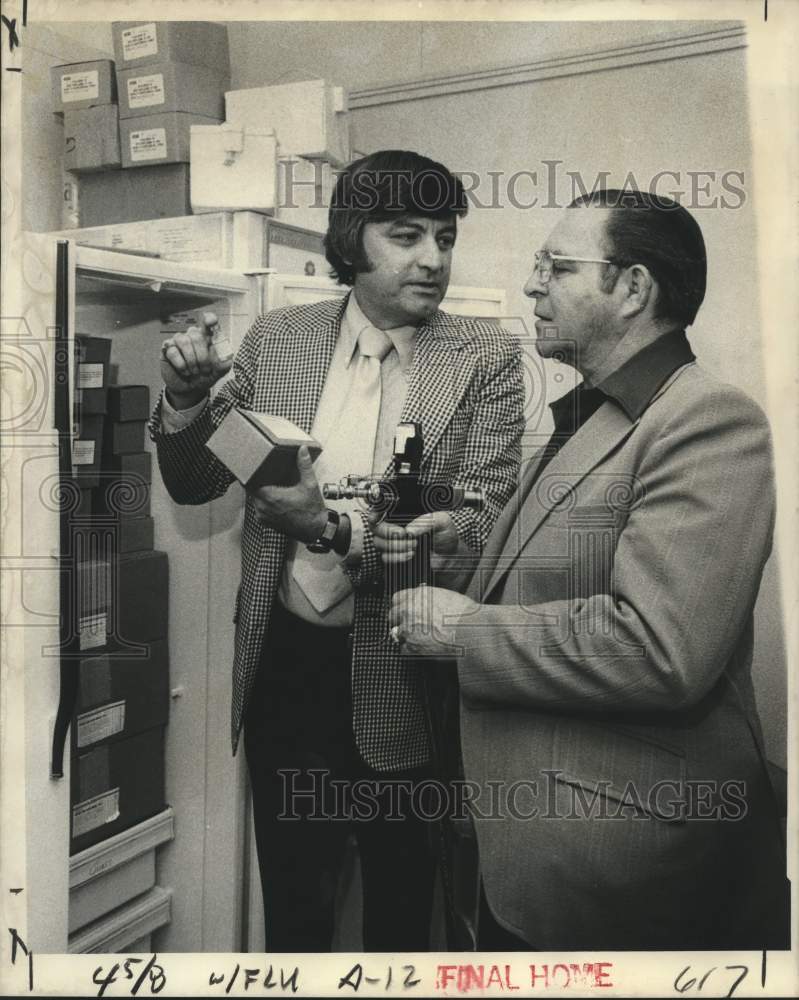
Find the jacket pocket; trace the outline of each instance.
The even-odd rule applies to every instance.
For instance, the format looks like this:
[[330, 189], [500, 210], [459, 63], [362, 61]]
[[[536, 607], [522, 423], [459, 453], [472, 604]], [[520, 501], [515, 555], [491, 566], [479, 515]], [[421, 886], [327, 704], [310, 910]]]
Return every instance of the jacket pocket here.
[[582, 800], [596, 804], [598, 797], [609, 801], [605, 804], [606, 814], [620, 818], [628, 817], [641, 812], [664, 822], [683, 823], [686, 818], [687, 799], [685, 755], [677, 749], [628, 731], [582, 722], [558, 722], [554, 732], [552, 777], [554, 781], [582, 789], [586, 794]]

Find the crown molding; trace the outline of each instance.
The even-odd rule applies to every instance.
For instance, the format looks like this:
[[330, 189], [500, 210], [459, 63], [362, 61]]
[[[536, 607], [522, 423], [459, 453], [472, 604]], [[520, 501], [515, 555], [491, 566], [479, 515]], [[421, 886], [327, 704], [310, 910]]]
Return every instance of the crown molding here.
[[448, 95], [532, 83], [542, 80], [593, 73], [743, 48], [747, 45], [745, 24], [726, 24], [722, 27], [666, 34], [642, 42], [604, 48], [600, 47], [569, 54], [564, 54], [525, 63], [417, 80], [396, 82], [351, 90], [349, 96], [350, 110]]

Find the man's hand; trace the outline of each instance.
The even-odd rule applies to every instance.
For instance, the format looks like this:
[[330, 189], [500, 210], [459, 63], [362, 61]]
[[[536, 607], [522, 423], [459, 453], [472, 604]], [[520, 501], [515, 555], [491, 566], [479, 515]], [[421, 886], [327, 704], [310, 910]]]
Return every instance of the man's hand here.
[[469, 598], [454, 591], [423, 585], [416, 588], [395, 592], [388, 618], [392, 633], [399, 645], [403, 654], [439, 658], [453, 656], [456, 638], [453, 618], [474, 611], [480, 606]]
[[405, 526], [390, 523], [370, 518], [375, 547], [380, 553], [384, 564], [397, 564], [406, 562], [413, 558], [417, 545], [417, 539], [423, 534], [432, 534], [432, 548], [434, 553], [440, 555], [451, 555], [458, 549], [459, 537], [451, 516], [446, 511], [422, 514]]
[[213, 328], [219, 325], [215, 313], [203, 313], [202, 325], [189, 327], [184, 333], [178, 333], [163, 342], [161, 352], [161, 376], [167, 389], [170, 403], [178, 410], [188, 408], [200, 402], [208, 393], [211, 387], [231, 368], [232, 359], [221, 361], [213, 343]]
[[298, 482], [288, 486], [263, 486], [251, 492], [258, 517], [262, 523], [298, 541], [310, 543], [320, 536], [327, 522], [326, 507], [314, 472], [311, 458], [307, 447], [301, 446], [297, 453]]

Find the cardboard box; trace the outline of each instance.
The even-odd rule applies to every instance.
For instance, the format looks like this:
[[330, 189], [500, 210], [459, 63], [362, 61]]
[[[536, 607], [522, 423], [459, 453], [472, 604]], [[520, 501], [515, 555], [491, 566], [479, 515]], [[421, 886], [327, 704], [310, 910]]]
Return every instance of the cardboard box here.
[[[111, 576], [109, 563], [101, 559], [88, 559], [77, 562], [75, 572], [74, 611], [77, 619], [78, 645], [80, 651], [85, 651], [103, 648], [107, 641], [109, 604], [111, 597]], [[76, 545], [76, 558], [80, 557], [80, 545]]]
[[112, 581], [112, 614], [109, 620], [109, 635], [117, 644], [144, 643], [167, 637], [168, 629], [168, 608], [169, 586], [168, 558], [165, 552], [157, 550], [120, 555], [113, 568]]
[[121, 167], [118, 109], [116, 105], [107, 104], [94, 107], [64, 111], [64, 169], [78, 174]]
[[285, 418], [244, 410], [233, 407], [205, 445], [236, 477], [243, 485], [254, 488], [262, 485], [282, 483], [291, 480], [296, 474], [296, 451], [302, 445], [308, 446], [313, 461], [321, 453], [321, 444]]
[[84, 412], [78, 412], [78, 430], [77, 437], [73, 437], [72, 444], [72, 460], [73, 472], [78, 482], [79, 487], [85, 489], [95, 487], [99, 485], [103, 439], [104, 418], [102, 414], [88, 414]]
[[113, 60], [95, 60], [59, 65], [51, 68], [51, 78], [54, 113], [60, 114], [66, 111], [116, 103], [116, 83]]
[[144, 451], [145, 429], [145, 422], [141, 420], [135, 421], [118, 422], [110, 420], [106, 422], [103, 438], [103, 450], [104, 456], [119, 455], [136, 452]]
[[77, 414], [96, 415], [105, 415], [107, 411], [108, 390], [107, 387], [92, 389], [85, 389], [77, 388], [75, 391], [75, 406]]
[[159, 812], [165, 807], [164, 754], [164, 727], [156, 727], [116, 743], [100, 746], [72, 756], [70, 798], [70, 853], [74, 854]]
[[119, 118], [138, 117], [155, 113], [186, 112], [209, 116], [220, 119], [224, 116], [224, 94], [231, 84], [229, 75], [199, 64], [171, 62], [161, 62], [151, 65], [117, 70], [117, 86], [119, 98]]
[[[156, 254], [163, 259], [196, 265], [245, 271], [267, 266], [269, 218], [253, 211], [161, 218], [142, 221], [121, 222], [61, 231], [52, 235], [71, 239], [80, 245], [84, 245]], [[131, 175], [158, 178], [161, 172], [185, 170], [185, 211], [190, 211], [188, 165], [179, 164], [82, 176], [82, 182], [99, 180], [108, 176]], [[144, 199], [157, 200], [161, 186], [160, 181], [147, 180], [143, 190], [148, 191]], [[140, 204], [137, 208], [139, 212], [151, 210], [149, 206]], [[114, 211], [114, 205], [105, 205], [105, 212]]]
[[98, 490], [95, 502], [95, 519], [102, 517], [106, 523], [110, 519], [121, 522], [133, 518], [139, 519], [150, 516], [150, 484], [142, 481], [138, 476], [117, 476], [104, 471], [101, 475], [102, 489]]
[[282, 155], [294, 154], [311, 159], [322, 159], [341, 166], [348, 162], [350, 155], [349, 130], [346, 94], [342, 87], [332, 86], [320, 78], [302, 82], [230, 91], [225, 94], [226, 123], [261, 129], [272, 129], [277, 133]]
[[330, 204], [338, 173], [330, 164], [322, 160], [310, 160], [297, 156], [281, 156], [278, 161], [278, 196], [275, 219], [287, 224], [323, 233], [327, 230]]
[[177, 62], [203, 65], [225, 74], [230, 74], [230, 65], [227, 28], [222, 24], [194, 21], [169, 22], [165, 21], [130, 21], [112, 23], [112, 29], [115, 59], [118, 68], [138, 67], [158, 62]]
[[191, 213], [189, 170], [188, 164], [180, 163], [80, 175], [80, 215], [82, 226], [87, 227], [162, 218], [170, 218]]
[[118, 478], [129, 478], [135, 481], [141, 481], [145, 483], [152, 483], [152, 456], [150, 452], [143, 451], [135, 453], [129, 453], [110, 456], [107, 469]]
[[76, 365], [75, 370], [75, 403], [77, 420], [80, 421], [82, 415], [105, 414], [107, 406], [107, 389], [112, 341], [108, 338], [100, 338], [77, 334], [75, 340]]
[[146, 421], [150, 415], [150, 400], [149, 385], [117, 384], [109, 386], [108, 411], [110, 419], [118, 422], [137, 421]]
[[73, 750], [83, 751], [89, 747], [116, 742], [155, 727], [167, 725], [169, 710], [169, 660], [166, 640], [158, 640], [147, 645], [145, 657], [134, 657], [115, 650], [81, 658], [78, 665], [79, 689], [71, 729]]
[[78, 366], [76, 375], [78, 388], [88, 389], [93, 388], [99, 388], [108, 384], [108, 372], [110, 363], [112, 340], [108, 338], [90, 336], [82, 333], [76, 333], [75, 340], [76, 362]]
[[273, 131], [242, 126], [224, 124], [219, 126], [192, 125], [190, 132], [191, 172], [191, 202], [194, 213], [249, 210], [272, 214], [275, 210], [277, 195], [277, 139]]
[[190, 125], [216, 125], [220, 123], [220, 118], [182, 112], [170, 112], [123, 119], [120, 123], [121, 155], [123, 169], [148, 165], [179, 163], [187, 163], [190, 158]]
[[83, 520], [91, 517], [94, 509], [94, 490], [89, 488], [80, 488], [78, 500], [77, 504], [71, 513], [72, 518], [76, 520]]
[[134, 552], [149, 551], [154, 550], [154, 519], [148, 515], [143, 517], [131, 517], [121, 519], [119, 527], [119, 554], [125, 554]]

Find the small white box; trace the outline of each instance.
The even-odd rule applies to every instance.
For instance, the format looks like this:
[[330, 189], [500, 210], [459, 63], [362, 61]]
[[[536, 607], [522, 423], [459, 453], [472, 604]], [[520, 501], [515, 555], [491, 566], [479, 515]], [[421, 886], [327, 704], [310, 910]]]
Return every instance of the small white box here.
[[226, 123], [218, 126], [195, 125], [191, 127], [190, 146], [190, 163], [191, 205], [194, 213], [212, 213], [222, 211], [255, 211], [272, 215], [275, 210], [277, 191], [277, 139], [273, 131]]
[[310, 159], [324, 159], [340, 167], [349, 161], [349, 128], [346, 95], [343, 88], [327, 84], [324, 80], [318, 79], [295, 83], [232, 91], [225, 93], [227, 122], [249, 127], [274, 130], [283, 149]]
[[298, 156], [284, 155], [282, 148], [278, 161], [278, 197], [275, 218], [281, 222], [322, 233], [327, 231], [329, 208], [338, 173], [327, 162], [320, 160], [310, 160]]
[[297, 449], [304, 444], [308, 449], [313, 462], [321, 452], [322, 445], [290, 421], [280, 416], [245, 410], [234, 406], [206, 442], [206, 446], [233, 474], [249, 490], [265, 485], [290, 483], [296, 476]]

